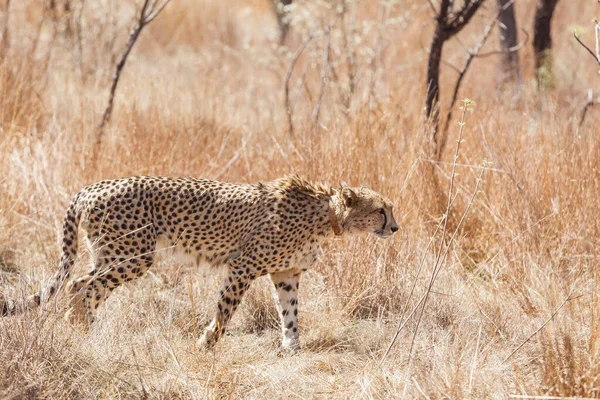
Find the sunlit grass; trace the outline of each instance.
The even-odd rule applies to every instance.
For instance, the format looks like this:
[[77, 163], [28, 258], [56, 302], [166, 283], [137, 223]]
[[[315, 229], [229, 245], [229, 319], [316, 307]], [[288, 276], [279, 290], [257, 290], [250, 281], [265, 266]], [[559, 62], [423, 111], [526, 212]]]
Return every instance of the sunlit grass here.
[[[81, 38], [77, 34], [78, 1], [72, 15], [53, 21], [36, 1], [11, 2], [11, 47], [0, 67], [0, 293], [15, 299], [35, 291], [57, 268], [64, 211], [72, 195], [86, 184], [104, 178], [148, 174], [197, 176], [239, 182], [266, 181], [294, 171], [315, 180], [369, 186], [394, 200], [401, 231], [390, 242], [368, 237], [330, 241], [316, 269], [305, 274], [300, 285], [299, 314], [303, 350], [295, 356], [278, 357], [279, 333], [269, 281], [257, 281], [215, 351], [205, 352], [194, 346], [214, 307], [222, 271], [159, 263], [148, 275], [117, 290], [100, 311], [98, 323], [87, 333], [63, 323], [65, 300], [61, 297], [42, 311], [0, 319], [0, 397], [85, 398], [95, 397], [236, 398], [395, 398], [406, 389], [406, 398], [505, 398], [512, 394], [598, 397], [598, 269], [600, 202], [600, 141], [597, 130], [598, 110], [590, 109], [585, 125], [576, 128], [595, 70], [573, 44], [569, 25], [587, 22], [595, 4], [572, 8], [559, 3], [554, 28], [556, 85], [541, 95], [525, 83], [516, 102], [495, 91], [496, 59], [476, 59], [460, 94], [476, 100], [475, 112], [468, 116], [456, 165], [451, 219], [457, 221], [470, 203], [469, 214], [450, 247], [447, 262], [438, 274], [417, 332], [408, 375], [409, 351], [418, 322], [411, 316], [383, 364], [379, 363], [397, 328], [425, 294], [442, 241], [430, 240], [441, 220], [439, 194], [445, 200], [453, 170], [451, 150], [439, 161], [429, 159], [422, 118], [426, 56], [421, 36], [430, 34], [428, 6], [406, 0], [384, 12], [378, 2], [360, 2], [355, 18], [351, 7], [344, 19], [346, 35], [354, 35], [355, 49], [342, 40], [341, 17], [332, 28], [328, 80], [322, 84], [323, 35], [314, 38], [299, 58], [290, 80], [295, 138], [290, 137], [284, 100], [285, 79], [293, 54], [308, 34], [331, 23], [331, 8], [323, 1], [303, 1], [296, 7], [286, 48], [277, 47], [277, 25], [266, 1], [173, 1], [145, 32], [131, 55], [118, 88], [113, 118], [106, 131], [99, 166], [91, 168], [89, 159], [106, 99], [114, 62], [124, 42], [135, 8], [123, 2], [107, 0], [83, 8]], [[442, 73], [442, 108], [456, 77], [448, 67]], [[465, 50], [451, 42], [443, 55], [448, 63], [463, 60]], [[532, 80], [530, 49], [522, 49], [523, 81]], [[518, 2], [517, 7], [523, 25], [532, 18], [533, 2]], [[481, 30], [478, 20], [460, 38], [469, 44]], [[318, 124], [314, 123], [315, 104], [324, 89]], [[448, 145], [455, 143], [459, 126], [453, 120]], [[82, 248], [78, 271], [86, 269], [89, 257]], [[571, 297], [540, 332], [532, 336], [572, 293]], [[470, 200], [479, 175], [482, 179], [475, 200]]]

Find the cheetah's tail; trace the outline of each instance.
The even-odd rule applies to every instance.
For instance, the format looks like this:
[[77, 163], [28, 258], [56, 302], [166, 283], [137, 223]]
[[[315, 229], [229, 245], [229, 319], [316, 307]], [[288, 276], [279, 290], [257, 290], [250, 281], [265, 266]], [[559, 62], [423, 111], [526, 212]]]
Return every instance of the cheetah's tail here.
[[78, 195], [71, 202], [67, 210], [63, 226], [63, 244], [62, 248], [63, 254], [57, 271], [46, 287], [41, 290], [38, 294], [32, 295], [22, 300], [9, 300], [0, 294], [0, 316], [19, 314], [23, 312], [37, 307], [43, 302], [47, 302], [62, 288], [64, 281], [68, 278], [76, 256], [78, 247], [78, 232], [81, 213], [78, 203]]

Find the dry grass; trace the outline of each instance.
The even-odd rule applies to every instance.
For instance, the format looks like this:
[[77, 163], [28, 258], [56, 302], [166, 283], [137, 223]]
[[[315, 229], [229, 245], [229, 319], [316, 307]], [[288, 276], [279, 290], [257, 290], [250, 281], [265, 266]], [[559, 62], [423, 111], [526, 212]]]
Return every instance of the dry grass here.
[[[581, 130], [576, 126], [596, 69], [573, 41], [570, 27], [586, 23], [598, 10], [593, 1], [574, 7], [568, 2], [559, 3], [554, 24], [556, 86], [541, 96], [533, 90], [532, 55], [528, 46], [521, 51], [525, 83], [518, 102], [496, 91], [496, 59], [476, 59], [461, 92], [478, 103], [468, 117], [457, 167], [455, 218], [465, 210], [480, 170], [475, 168], [486, 158], [494, 168], [484, 171], [480, 189], [433, 288], [416, 335], [412, 358], [408, 352], [418, 323], [411, 316], [385, 362], [378, 364], [399, 323], [404, 321], [427, 289], [439, 243], [428, 249], [429, 239], [441, 219], [430, 180], [431, 165], [445, 193], [451, 176], [451, 153], [438, 165], [426, 160], [421, 115], [425, 86], [426, 43], [432, 28], [427, 3], [405, 0], [385, 11], [378, 2], [360, 2], [331, 28], [329, 72], [316, 125], [314, 114], [320, 92], [324, 37], [314, 38], [300, 57], [290, 81], [295, 141], [290, 141], [283, 95], [285, 78], [292, 54], [310, 32], [331, 22], [334, 6], [319, 0], [301, 1], [295, 11], [287, 49], [276, 47], [277, 25], [267, 1], [174, 0], [143, 34], [127, 64], [117, 94], [115, 112], [104, 138], [101, 162], [93, 169], [89, 161], [115, 60], [126, 38], [136, 8], [123, 1], [74, 2], [72, 14], [51, 16], [37, 1], [11, 2], [10, 45], [0, 67], [0, 290], [12, 298], [34, 292], [56, 269], [63, 212], [72, 194], [94, 180], [138, 174], [189, 175], [255, 183], [295, 171], [315, 180], [368, 185], [394, 199], [402, 233], [388, 242], [364, 237], [330, 242], [315, 270], [304, 275], [300, 291], [300, 326], [303, 351], [293, 357], [278, 357], [279, 332], [268, 281], [258, 281], [233, 320], [227, 335], [213, 352], [198, 351], [193, 344], [210, 316], [221, 276], [218, 272], [161, 263], [147, 276], [116, 291], [100, 312], [99, 322], [87, 334], [62, 322], [64, 298], [38, 313], [0, 319], [0, 398], [283, 398], [507, 398], [510, 394], [600, 397], [598, 294], [598, 257], [600, 246], [600, 145], [597, 110], [591, 109]], [[460, 38], [471, 44], [493, 12], [486, 10]], [[518, 1], [518, 18], [529, 29], [535, 1]], [[445, 60], [459, 63], [465, 53], [455, 41], [446, 48]], [[447, 67], [442, 75], [442, 98], [446, 101], [455, 77]], [[538, 334], [532, 336], [571, 294], [570, 299]], [[452, 144], [459, 129], [453, 129], [448, 144]], [[79, 268], [86, 268], [85, 251]]]

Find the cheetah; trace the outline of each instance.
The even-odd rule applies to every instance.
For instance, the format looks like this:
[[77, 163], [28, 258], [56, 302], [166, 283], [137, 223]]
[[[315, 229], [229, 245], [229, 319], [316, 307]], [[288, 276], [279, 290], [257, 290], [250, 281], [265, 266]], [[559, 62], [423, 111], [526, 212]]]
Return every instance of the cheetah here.
[[78, 230], [82, 228], [92, 254], [93, 266], [89, 273], [69, 281], [65, 286], [69, 296], [69, 308], [65, 315], [67, 321], [88, 326], [94, 321], [96, 310], [118, 286], [142, 276], [152, 265], [160, 254], [171, 252], [195, 263], [206, 262], [214, 266], [225, 265], [228, 272], [220, 290], [214, 317], [199, 340], [199, 346], [210, 349], [220, 339], [246, 291], [255, 279], [268, 274], [277, 292], [279, 317], [281, 322], [283, 349], [295, 350], [299, 348], [298, 315], [298, 292], [300, 275], [315, 263], [320, 252], [320, 244], [328, 237], [348, 234], [371, 233], [381, 238], [389, 238], [399, 229], [392, 212], [392, 201], [374, 191], [363, 187], [342, 187], [335, 189], [327, 185], [313, 183], [294, 174], [271, 182], [252, 184], [236, 184], [195, 178], [135, 177], [102, 181], [89, 185], [77, 193], [68, 207], [64, 223], [62, 254], [58, 270], [45, 289], [28, 299], [25, 305], [0, 299], [0, 312], [6, 315], [45, 303], [59, 291], [69, 276], [78, 250]]

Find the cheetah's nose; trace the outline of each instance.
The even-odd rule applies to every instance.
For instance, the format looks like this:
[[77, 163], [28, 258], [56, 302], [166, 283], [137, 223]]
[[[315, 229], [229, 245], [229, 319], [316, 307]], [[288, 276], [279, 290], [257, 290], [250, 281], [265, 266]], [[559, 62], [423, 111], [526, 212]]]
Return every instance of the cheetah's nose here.
[[390, 228], [393, 233], [397, 232], [399, 228], [397, 226], [393, 226]]

